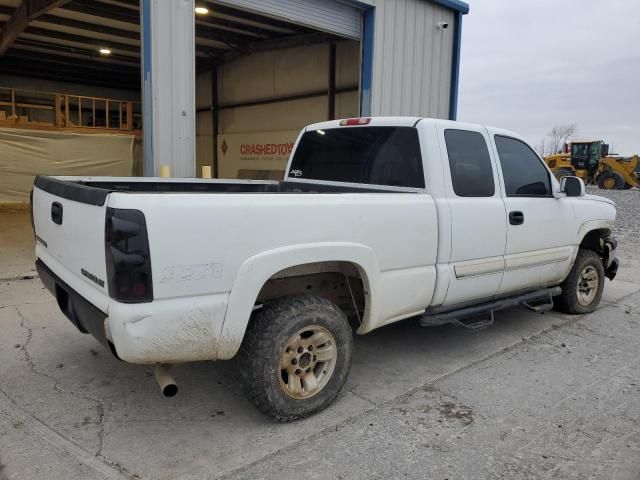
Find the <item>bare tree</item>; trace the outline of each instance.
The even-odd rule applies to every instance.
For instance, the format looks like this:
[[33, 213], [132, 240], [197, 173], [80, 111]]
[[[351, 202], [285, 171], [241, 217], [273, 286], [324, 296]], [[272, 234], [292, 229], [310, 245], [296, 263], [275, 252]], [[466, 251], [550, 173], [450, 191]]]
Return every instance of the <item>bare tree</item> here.
[[536, 144], [535, 149], [537, 153], [541, 156], [543, 156], [547, 154], [547, 139], [543, 138]]
[[554, 126], [548, 134], [549, 141], [547, 146], [548, 153], [552, 154], [561, 152], [564, 145], [577, 131], [577, 124], [569, 124], [571, 125], [558, 126]]

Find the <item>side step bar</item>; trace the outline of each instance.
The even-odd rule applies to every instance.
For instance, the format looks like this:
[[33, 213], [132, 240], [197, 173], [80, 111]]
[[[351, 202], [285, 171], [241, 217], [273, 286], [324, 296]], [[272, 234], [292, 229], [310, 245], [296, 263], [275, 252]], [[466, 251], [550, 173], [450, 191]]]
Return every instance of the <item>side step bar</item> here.
[[[557, 286], [555, 287], [536, 291], [505, 298], [441, 313], [427, 313], [420, 318], [419, 323], [421, 327], [435, 326], [453, 323], [471, 330], [476, 330], [487, 327], [493, 324], [494, 320], [493, 312], [522, 305], [534, 311], [542, 313], [553, 308], [553, 297], [562, 294], [562, 288]], [[474, 322], [463, 322], [462, 320], [481, 316], [486, 315], [488, 317]]]

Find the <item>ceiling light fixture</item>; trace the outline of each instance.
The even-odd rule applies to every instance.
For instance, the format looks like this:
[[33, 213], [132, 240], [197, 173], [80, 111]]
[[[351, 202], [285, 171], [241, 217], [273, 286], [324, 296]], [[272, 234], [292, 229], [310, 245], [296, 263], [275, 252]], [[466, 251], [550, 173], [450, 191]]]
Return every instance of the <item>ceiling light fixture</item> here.
[[199, 7], [195, 7], [195, 13], [199, 15], [205, 15], [209, 13], [209, 12], [208, 8], [201, 6], [197, 6]]
[[99, 49], [99, 53], [103, 55], [110, 55], [112, 53], [110, 49], [104, 47]]

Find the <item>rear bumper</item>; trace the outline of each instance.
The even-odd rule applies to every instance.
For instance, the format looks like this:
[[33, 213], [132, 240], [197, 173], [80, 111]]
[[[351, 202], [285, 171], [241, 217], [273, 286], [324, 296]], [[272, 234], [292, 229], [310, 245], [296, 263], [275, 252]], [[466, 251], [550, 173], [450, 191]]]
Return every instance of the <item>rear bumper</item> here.
[[106, 347], [109, 348], [109, 343], [106, 337], [105, 326], [105, 321], [108, 315], [97, 308], [78, 293], [52, 271], [39, 259], [36, 262], [36, 268], [43, 285], [53, 294], [57, 301], [59, 307], [62, 312], [77, 328], [82, 333], [89, 333], [93, 336]]
[[127, 362], [144, 364], [161, 363], [174, 363], [203, 360], [216, 360], [221, 344], [220, 334], [230, 294], [223, 293], [155, 300], [149, 303], [129, 304], [109, 299], [106, 305], [106, 313], [85, 298], [46, 265], [42, 260], [38, 258], [36, 265], [42, 283], [56, 298], [61, 311], [82, 333], [89, 333], [112, 352], [116, 357]]

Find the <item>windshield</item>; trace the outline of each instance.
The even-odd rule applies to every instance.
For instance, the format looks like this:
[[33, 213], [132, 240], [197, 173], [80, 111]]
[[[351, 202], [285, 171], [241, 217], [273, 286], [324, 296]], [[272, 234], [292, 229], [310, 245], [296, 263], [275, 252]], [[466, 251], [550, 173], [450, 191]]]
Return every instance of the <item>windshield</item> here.
[[420, 188], [424, 188], [424, 178], [417, 130], [412, 127], [348, 127], [311, 131], [304, 133], [294, 153], [288, 178], [308, 179], [390, 186]]

